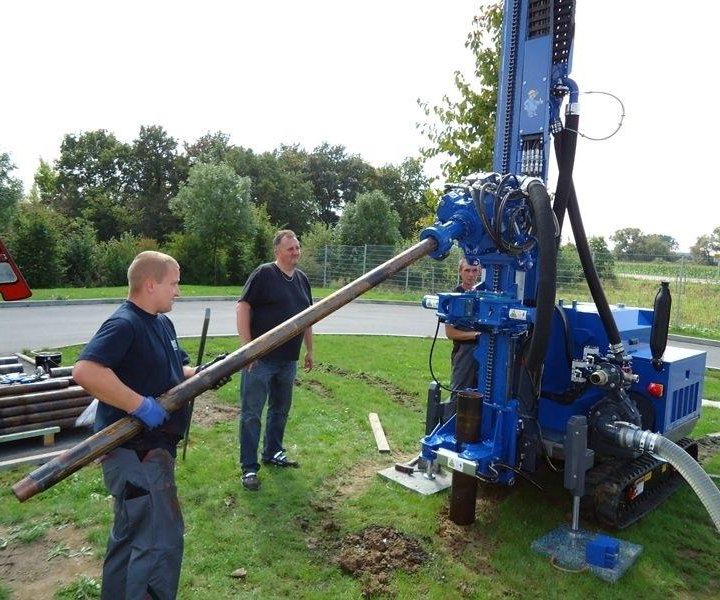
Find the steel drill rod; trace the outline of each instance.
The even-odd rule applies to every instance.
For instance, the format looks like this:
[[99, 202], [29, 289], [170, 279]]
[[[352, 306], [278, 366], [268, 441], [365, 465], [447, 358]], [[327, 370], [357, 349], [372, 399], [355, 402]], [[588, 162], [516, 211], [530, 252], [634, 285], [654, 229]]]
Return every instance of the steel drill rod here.
[[59, 378], [51, 380], [48, 379], [29, 383], [22, 384], [0, 385], [0, 398], [7, 396], [21, 395], [27, 393], [32, 393], [47, 390], [56, 390], [68, 387], [72, 380]]
[[78, 406], [87, 406], [92, 399], [81, 387], [81, 392], [73, 396], [59, 399], [47, 400], [41, 402], [22, 404], [0, 408], [0, 418], [26, 414], [40, 414], [44, 412]]
[[14, 356], [0, 356], [0, 365], [13, 364], [19, 363], [19, 361], [18, 357]]
[[77, 417], [74, 416], [70, 418], [57, 420], [57, 419], [42, 423], [28, 424], [0, 429], [0, 435], [9, 434], [27, 431], [30, 431], [49, 426], [58, 426], [62, 429], [74, 428]]
[[17, 363], [11, 364], [4, 364], [0, 365], [0, 375], [20, 373], [24, 373], [24, 369], [21, 364]]
[[34, 413], [0, 418], [0, 429], [13, 426], [59, 420], [60, 419], [79, 416], [83, 412], [85, 408], [92, 400], [92, 396], [86, 396], [85, 401], [83, 405], [65, 409]]
[[66, 367], [51, 367], [49, 370], [49, 374], [51, 378], [55, 378], [72, 376], [72, 372], [73, 368], [71, 365]]
[[[218, 362], [161, 395], [158, 399], [169, 412], [176, 411], [198, 395], [209, 389], [223, 378], [231, 375], [290, 339], [302, 334], [306, 329], [398, 272], [434, 250], [437, 244], [433, 238], [427, 238], [413, 246], [247, 344]], [[121, 419], [49, 461], [15, 484], [12, 489], [19, 501], [24, 501], [36, 494], [47, 489], [87, 464], [125, 442], [143, 430], [143, 425], [135, 418], [129, 416]]]
[[80, 386], [70, 386], [63, 389], [38, 392], [36, 393], [28, 393], [19, 395], [0, 397], [0, 410], [5, 408], [23, 405], [40, 403], [80, 396], [87, 395], [87, 391]]

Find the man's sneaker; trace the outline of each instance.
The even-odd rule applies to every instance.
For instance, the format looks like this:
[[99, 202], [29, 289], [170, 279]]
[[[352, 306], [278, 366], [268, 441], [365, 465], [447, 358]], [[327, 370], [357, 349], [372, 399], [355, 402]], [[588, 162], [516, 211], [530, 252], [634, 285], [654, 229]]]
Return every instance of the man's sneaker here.
[[279, 451], [272, 457], [268, 459], [263, 457], [262, 461], [263, 463], [273, 465], [280, 467], [290, 467], [297, 468], [300, 466], [298, 462], [289, 459], [285, 453], [285, 451]]
[[248, 472], [242, 476], [242, 486], [246, 489], [250, 491], [259, 491], [260, 483], [256, 473], [254, 472]]

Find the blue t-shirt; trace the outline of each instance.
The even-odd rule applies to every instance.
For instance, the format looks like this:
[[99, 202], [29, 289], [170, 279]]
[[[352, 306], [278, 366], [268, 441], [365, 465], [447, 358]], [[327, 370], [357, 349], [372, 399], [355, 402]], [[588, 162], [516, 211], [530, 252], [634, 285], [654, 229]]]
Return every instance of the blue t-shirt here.
[[[124, 384], [141, 395], [157, 397], [185, 380], [182, 366], [189, 363], [189, 357], [179, 346], [174, 326], [168, 317], [163, 314], [154, 315], [144, 311], [130, 301], [125, 301], [103, 324], [81, 353], [78, 359], [95, 362], [111, 369]], [[171, 414], [170, 419], [158, 429], [145, 431], [122, 445], [126, 447], [147, 449], [161, 446], [175, 454], [175, 446], [184, 433], [189, 413], [189, 407], [185, 406]], [[96, 415], [95, 432], [128, 415], [123, 411], [100, 401]]]
[[[273, 263], [266, 263], [258, 267], [248, 278], [239, 301], [247, 302], [251, 308], [250, 326], [252, 338], [256, 338], [304, 310], [312, 304], [311, 288], [306, 275], [300, 269], [295, 269], [293, 276], [289, 278]], [[297, 361], [304, 336], [299, 334], [267, 354], [265, 358], [272, 358], [283, 360]]]

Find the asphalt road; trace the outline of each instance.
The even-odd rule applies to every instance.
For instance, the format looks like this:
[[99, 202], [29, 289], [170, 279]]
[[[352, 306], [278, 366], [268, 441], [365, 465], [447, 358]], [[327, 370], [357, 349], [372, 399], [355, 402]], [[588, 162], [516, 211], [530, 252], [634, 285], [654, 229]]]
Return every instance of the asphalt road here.
[[[118, 302], [104, 304], [92, 303], [49, 303], [43, 306], [20, 304], [0, 303], [0, 355], [7, 355], [25, 350], [50, 349], [87, 342], [105, 319], [113, 312]], [[354, 301], [314, 325], [314, 332], [324, 334], [351, 334], [396, 335], [431, 337], [436, 329], [435, 312], [416, 305], [364, 302]], [[205, 308], [212, 309], [208, 335], [235, 335], [235, 300], [178, 300], [170, 314], [180, 337], [195, 337], [201, 334]], [[708, 366], [720, 369], [720, 346], [708, 346], [673, 340], [669, 345], [708, 351]], [[442, 326], [439, 335], [444, 336]]]

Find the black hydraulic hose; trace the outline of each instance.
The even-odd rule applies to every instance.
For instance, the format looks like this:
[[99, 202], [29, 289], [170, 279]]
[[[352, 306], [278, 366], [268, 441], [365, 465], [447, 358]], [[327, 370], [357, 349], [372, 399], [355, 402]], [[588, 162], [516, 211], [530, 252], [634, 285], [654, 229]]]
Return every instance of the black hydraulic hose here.
[[556, 291], [557, 259], [557, 248], [555, 238], [555, 222], [553, 212], [550, 206], [550, 198], [544, 185], [538, 180], [534, 180], [529, 183], [527, 191], [534, 215], [534, 230], [538, 245], [538, 258], [539, 262], [536, 307], [533, 332], [525, 357], [525, 366], [531, 372], [538, 372], [544, 361], [551, 331]]
[[610, 344], [610, 349], [618, 360], [622, 359], [624, 351], [619, 332], [603, 289], [599, 276], [595, 267], [580, 212], [573, 182], [571, 180], [567, 209], [573, 233], [584, 274]]
[[557, 243], [560, 244], [562, 229], [570, 193], [577, 142], [577, 134], [579, 122], [579, 114], [567, 114], [565, 121], [565, 126], [561, 133], [554, 138], [554, 145], [559, 171], [553, 209], [558, 224]]

